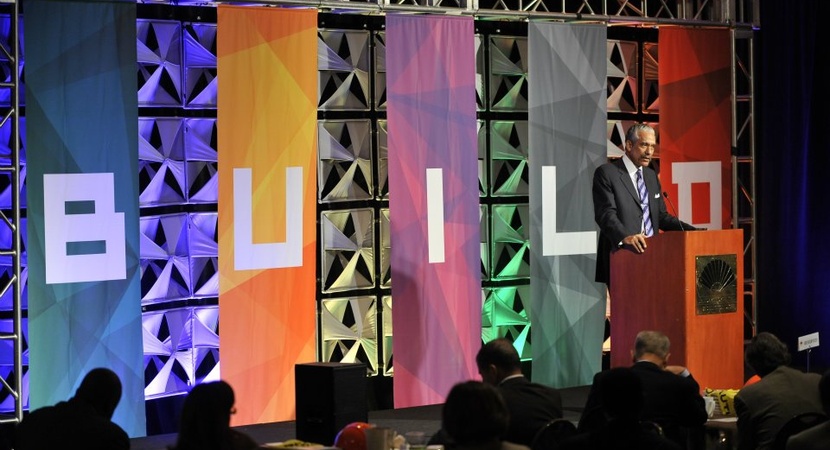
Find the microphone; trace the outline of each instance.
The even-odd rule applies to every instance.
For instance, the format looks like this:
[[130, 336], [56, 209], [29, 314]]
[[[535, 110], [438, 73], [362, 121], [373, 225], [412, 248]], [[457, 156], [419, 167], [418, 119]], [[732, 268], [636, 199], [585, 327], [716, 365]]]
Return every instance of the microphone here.
[[674, 206], [667, 193], [667, 192], [663, 191], [663, 196], [667, 201], [671, 207], [674, 214], [678, 221], [680, 228], [681, 231], [686, 231], [683, 226], [683, 222], [679, 219], [676, 208]]

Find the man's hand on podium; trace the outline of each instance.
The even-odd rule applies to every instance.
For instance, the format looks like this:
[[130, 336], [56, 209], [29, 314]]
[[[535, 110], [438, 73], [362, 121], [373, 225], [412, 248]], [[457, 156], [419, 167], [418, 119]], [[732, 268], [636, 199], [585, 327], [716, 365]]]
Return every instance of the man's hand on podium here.
[[632, 247], [637, 253], [643, 253], [647, 247], [646, 238], [645, 234], [639, 233], [641, 234], [637, 234], [625, 237], [622, 242], [624, 245], [628, 245]]

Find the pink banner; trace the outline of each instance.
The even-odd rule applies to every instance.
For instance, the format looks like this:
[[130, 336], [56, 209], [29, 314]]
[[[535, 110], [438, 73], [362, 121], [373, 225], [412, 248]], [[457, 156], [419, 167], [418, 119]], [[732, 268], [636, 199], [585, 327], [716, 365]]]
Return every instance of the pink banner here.
[[474, 28], [472, 18], [460, 17], [402, 16], [389, 14], [386, 21], [390, 215], [394, 344], [394, 395], [396, 408], [441, 403], [455, 382], [478, 377], [474, 357], [481, 344], [481, 299], [479, 247], [479, 204], [477, 184], [477, 155]]

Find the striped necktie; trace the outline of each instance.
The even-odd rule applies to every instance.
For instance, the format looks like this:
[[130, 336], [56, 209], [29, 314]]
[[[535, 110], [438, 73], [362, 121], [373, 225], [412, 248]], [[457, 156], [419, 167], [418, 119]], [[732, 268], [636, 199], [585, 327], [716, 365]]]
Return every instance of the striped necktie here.
[[648, 198], [648, 192], [645, 185], [642, 174], [642, 169], [638, 168], [636, 176], [638, 194], [639, 194], [640, 201], [643, 214], [643, 231], [645, 236], [649, 237], [653, 235], [653, 227], [650, 215], [650, 210]]

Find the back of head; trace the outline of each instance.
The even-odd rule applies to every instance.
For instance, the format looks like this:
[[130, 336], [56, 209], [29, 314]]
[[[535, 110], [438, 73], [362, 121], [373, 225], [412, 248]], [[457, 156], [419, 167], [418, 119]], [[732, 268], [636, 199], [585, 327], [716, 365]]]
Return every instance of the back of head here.
[[512, 343], [507, 339], [503, 338], [499, 338], [490, 341], [482, 346], [476, 356], [476, 362], [479, 369], [487, 366], [491, 364], [504, 371], [521, 371], [521, 363], [519, 355]]
[[122, 393], [122, 386], [119, 378], [117, 374], [111, 370], [106, 368], [95, 368], [88, 373], [84, 378], [76, 391], [74, 398], [93, 407], [100, 416], [111, 419], [112, 415], [120, 400]]
[[205, 450], [227, 448], [229, 444], [230, 416], [235, 400], [233, 391], [230, 385], [222, 380], [215, 382], [203, 383], [194, 387], [185, 399], [182, 409], [176, 450]]
[[670, 349], [670, 342], [667, 336], [660, 332], [656, 331], [640, 331], [635, 338], [634, 351], [634, 359], [637, 360], [641, 359], [644, 354], [648, 353], [653, 354], [665, 360], [668, 356]]
[[752, 338], [745, 351], [745, 358], [747, 363], [762, 378], [781, 366], [785, 366], [789, 364], [791, 359], [787, 346], [774, 335], [768, 332], [761, 332]]
[[509, 413], [502, 397], [494, 387], [478, 381], [469, 381], [454, 385], [449, 393], [443, 408], [442, 419], [442, 427], [452, 439], [459, 445], [480, 444], [500, 439], [507, 431], [509, 420]]
[[602, 378], [599, 386], [600, 402], [609, 419], [628, 420], [638, 421], [644, 404], [642, 381], [632, 369], [623, 367], [609, 369]]

